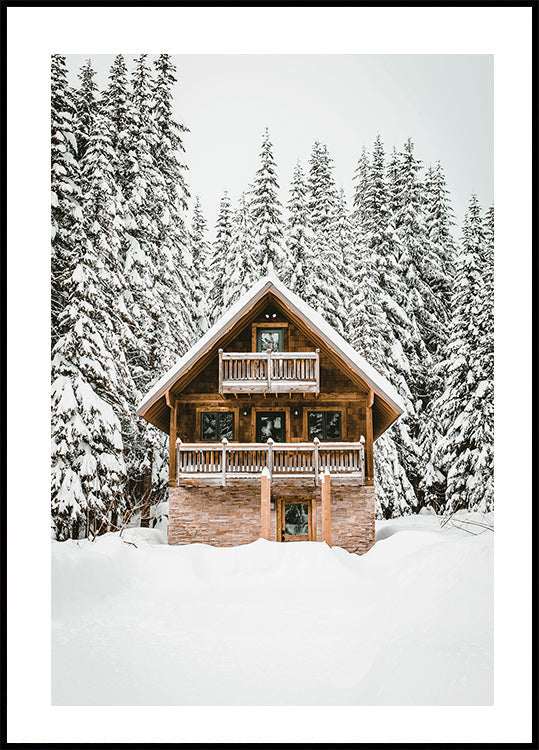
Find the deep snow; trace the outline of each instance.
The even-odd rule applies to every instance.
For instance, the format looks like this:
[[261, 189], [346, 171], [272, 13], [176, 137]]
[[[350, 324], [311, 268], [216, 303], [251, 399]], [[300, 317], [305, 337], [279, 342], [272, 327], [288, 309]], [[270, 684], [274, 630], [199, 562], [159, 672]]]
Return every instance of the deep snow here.
[[236, 548], [216, 548], [199, 544], [169, 548], [162, 530], [130, 529], [123, 535], [107, 534], [93, 542], [52, 542], [52, 705], [490, 705], [493, 700], [493, 533], [477, 526], [441, 527], [437, 516], [415, 516], [377, 523], [377, 542], [370, 552], [360, 557], [319, 542], [280, 544], [261, 540]]

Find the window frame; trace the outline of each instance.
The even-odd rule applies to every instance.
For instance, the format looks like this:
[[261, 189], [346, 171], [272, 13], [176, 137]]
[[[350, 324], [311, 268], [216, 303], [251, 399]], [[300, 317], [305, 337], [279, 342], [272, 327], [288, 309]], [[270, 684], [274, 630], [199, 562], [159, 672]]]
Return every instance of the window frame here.
[[[309, 409], [307, 406], [306, 411], [306, 430], [305, 432], [307, 441], [311, 442], [314, 438], [319, 436], [310, 437], [309, 422], [309, 414], [323, 414], [323, 433], [324, 437], [318, 439], [322, 442], [343, 442], [343, 435], [345, 431], [344, 418], [344, 413], [342, 408], [322, 409]], [[340, 437], [328, 439], [326, 436], [327, 430], [327, 414], [340, 414]]]
[[254, 353], [258, 351], [258, 332], [267, 329], [282, 329], [282, 338], [283, 352], [288, 351], [289, 345], [289, 326], [287, 322], [282, 321], [268, 322], [269, 321], [261, 322], [262, 321], [252, 323], [251, 328], [251, 340], [252, 352]]
[[[219, 409], [215, 410], [200, 410], [200, 427], [199, 431], [200, 441], [208, 443], [215, 442], [222, 442], [221, 432], [220, 427], [221, 415], [231, 415], [232, 419], [232, 439], [227, 438], [228, 442], [233, 442], [235, 440], [236, 432], [236, 421], [235, 410], [230, 410]], [[203, 420], [205, 415], [216, 415], [216, 431], [217, 435], [215, 439], [204, 438]]]

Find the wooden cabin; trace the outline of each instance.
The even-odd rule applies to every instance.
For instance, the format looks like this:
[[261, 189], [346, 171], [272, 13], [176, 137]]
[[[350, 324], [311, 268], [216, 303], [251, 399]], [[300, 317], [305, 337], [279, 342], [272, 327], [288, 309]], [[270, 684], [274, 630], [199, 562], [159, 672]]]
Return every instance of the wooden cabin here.
[[273, 541], [323, 540], [361, 554], [374, 544], [373, 442], [404, 412], [403, 402], [388, 381], [380, 375], [316, 312], [272, 275], [262, 279], [234, 304], [148, 393], [136, 413], [170, 435], [169, 513], [168, 540], [170, 544], [203, 543], [226, 547], [251, 542], [262, 536]]

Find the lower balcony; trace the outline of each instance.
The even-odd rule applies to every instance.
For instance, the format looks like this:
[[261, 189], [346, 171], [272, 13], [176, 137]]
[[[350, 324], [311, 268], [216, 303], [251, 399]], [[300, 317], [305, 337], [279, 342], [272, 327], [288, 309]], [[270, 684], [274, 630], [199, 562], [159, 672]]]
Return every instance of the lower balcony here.
[[320, 442], [316, 437], [313, 442], [295, 443], [276, 443], [271, 438], [265, 443], [230, 443], [224, 438], [222, 442], [210, 443], [183, 443], [179, 438], [176, 443], [176, 484], [179, 485], [182, 479], [194, 479], [214, 481], [225, 485], [227, 481], [250, 480], [260, 477], [266, 467], [272, 480], [293, 479], [311, 481], [316, 485], [320, 484], [321, 477], [327, 470], [332, 477], [348, 478], [355, 484], [365, 484], [365, 459], [363, 442]]

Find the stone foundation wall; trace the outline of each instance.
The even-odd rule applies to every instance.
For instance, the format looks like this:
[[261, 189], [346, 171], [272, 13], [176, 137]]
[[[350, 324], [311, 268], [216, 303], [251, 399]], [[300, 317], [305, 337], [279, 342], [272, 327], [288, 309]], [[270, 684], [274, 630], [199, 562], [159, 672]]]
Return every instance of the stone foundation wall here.
[[[260, 481], [233, 483], [222, 486], [218, 484], [203, 484], [183, 480], [180, 487], [169, 487], [169, 509], [168, 540], [169, 544], [203, 543], [218, 546], [233, 546], [252, 542], [259, 538], [261, 529], [260, 510]], [[332, 544], [359, 554], [366, 552], [374, 543], [374, 486], [340, 484], [334, 479], [331, 489]], [[317, 540], [321, 539], [321, 515], [320, 488], [307, 484], [275, 483], [272, 487], [272, 501], [279, 497], [297, 495], [316, 500], [316, 522]], [[271, 539], [276, 541], [276, 510], [271, 510]]]

